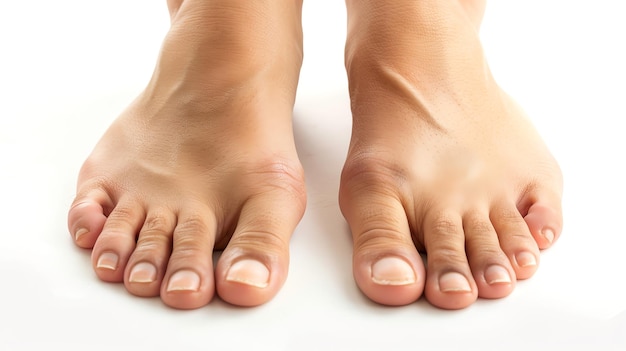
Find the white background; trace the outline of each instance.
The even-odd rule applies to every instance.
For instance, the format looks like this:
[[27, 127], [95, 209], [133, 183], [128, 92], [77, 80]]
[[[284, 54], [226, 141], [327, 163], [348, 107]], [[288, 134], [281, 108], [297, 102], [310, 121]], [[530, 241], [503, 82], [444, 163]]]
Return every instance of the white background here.
[[293, 238], [289, 280], [273, 301], [258, 308], [236, 308], [217, 300], [195, 311], [178, 311], [165, 307], [158, 298], [142, 299], [127, 294], [122, 285], [101, 283], [92, 271], [88, 251], [75, 248], [66, 229], [66, 211], [73, 197], [78, 169], [106, 127], [144, 86], [150, 76], [168, 21], [165, 1], [2, 0], [0, 16], [0, 350], [103, 350], [194, 349], [217, 350], [323, 350], [554, 349], [624, 350], [626, 346], [626, 300], [623, 296], [626, 277], [626, 172], [624, 166], [626, 103], [626, 23], [622, 1], [490, 1], [481, 35], [494, 74], [503, 87], [524, 106], [562, 166], [565, 176], [565, 227], [560, 242], [542, 254], [541, 268], [532, 279], [521, 282], [509, 298], [490, 301], [482, 300], [462, 311], [442, 311], [423, 301], [395, 309], [370, 303], [358, 290], [351, 276], [351, 241], [337, 204], [338, 180], [349, 136], [350, 117], [343, 60], [345, 9], [342, 0], [307, 0], [304, 7], [305, 59], [294, 117], [298, 150], [307, 174], [309, 201], [307, 212]]

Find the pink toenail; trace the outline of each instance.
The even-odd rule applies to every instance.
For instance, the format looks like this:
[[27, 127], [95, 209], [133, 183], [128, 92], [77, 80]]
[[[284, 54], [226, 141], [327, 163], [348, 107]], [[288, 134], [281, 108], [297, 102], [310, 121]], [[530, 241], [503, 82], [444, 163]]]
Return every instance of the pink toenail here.
[[116, 270], [118, 262], [119, 259], [117, 254], [109, 252], [105, 252], [100, 255], [100, 256], [97, 262], [97, 268], [104, 269], [112, 270]]
[[80, 237], [89, 232], [89, 230], [85, 228], [79, 228], [75, 233], [75, 241], [78, 241]]
[[462, 274], [454, 272], [449, 272], [442, 275], [439, 279], [439, 285], [440, 291], [445, 292], [471, 292], [471, 287], [467, 279]]
[[372, 281], [377, 284], [382, 285], [404, 285], [413, 284], [416, 279], [415, 274], [411, 266], [403, 259], [395, 257], [386, 257], [379, 260], [372, 265]]
[[528, 252], [521, 252], [517, 254], [515, 258], [517, 263], [519, 267], [525, 267], [536, 266], [537, 262], [536, 258], [532, 253]]
[[241, 283], [260, 288], [264, 288], [268, 286], [270, 273], [266, 265], [256, 260], [249, 259], [245, 259], [236, 262], [231, 266], [227, 274], [226, 279], [227, 281]]
[[549, 243], [552, 243], [555, 237], [554, 231], [552, 229], [546, 228], [542, 230], [542, 234], [546, 239]]
[[157, 272], [155, 266], [149, 263], [143, 262], [135, 265], [132, 269], [130, 273], [129, 280], [130, 283], [150, 283], [155, 281]]
[[192, 271], [188, 270], [182, 270], [177, 272], [170, 277], [169, 283], [167, 287], [167, 292], [180, 291], [198, 291], [200, 284], [200, 278], [198, 274]]
[[490, 285], [497, 284], [506, 284], [511, 283], [511, 278], [508, 271], [503, 267], [499, 265], [491, 265], [486, 269], [484, 274], [486, 282]]

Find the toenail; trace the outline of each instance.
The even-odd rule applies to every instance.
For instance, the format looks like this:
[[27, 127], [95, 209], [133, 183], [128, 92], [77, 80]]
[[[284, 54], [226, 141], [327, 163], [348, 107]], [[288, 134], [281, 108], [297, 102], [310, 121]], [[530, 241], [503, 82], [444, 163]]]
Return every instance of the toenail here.
[[100, 255], [100, 256], [97, 262], [97, 268], [112, 270], [114, 270], [117, 268], [118, 260], [119, 259], [117, 254], [110, 252], [105, 252]]
[[508, 271], [503, 267], [499, 265], [490, 265], [485, 271], [484, 275], [486, 282], [490, 285], [496, 284], [511, 283], [511, 278]]
[[537, 262], [535, 257], [532, 253], [528, 252], [521, 252], [517, 254], [515, 258], [517, 263], [519, 267], [523, 267], [536, 266]]
[[248, 259], [236, 261], [230, 268], [226, 277], [226, 281], [241, 283], [260, 288], [264, 288], [268, 286], [270, 273], [266, 265], [256, 260]]
[[79, 228], [75, 233], [75, 241], [78, 241], [80, 237], [89, 232], [89, 230], [85, 228]]
[[157, 272], [155, 266], [149, 263], [143, 262], [135, 265], [132, 269], [130, 273], [129, 280], [130, 283], [150, 283], [155, 281]]
[[549, 243], [552, 243], [555, 237], [554, 231], [552, 229], [546, 228], [542, 230], [542, 234]]
[[386, 257], [379, 260], [372, 265], [372, 281], [377, 284], [382, 285], [406, 285], [414, 283], [416, 279], [415, 274], [411, 266], [403, 259], [395, 257]]
[[198, 291], [200, 284], [200, 278], [198, 274], [192, 271], [188, 270], [182, 270], [177, 272], [170, 277], [169, 283], [167, 287], [167, 292], [178, 291]]
[[442, 275], [439, 279], [439, 285], [440, 291], [445, 292], [471, 292], [471, 287], [468, 280], [462, 274], [454, 272], [449, 272]]

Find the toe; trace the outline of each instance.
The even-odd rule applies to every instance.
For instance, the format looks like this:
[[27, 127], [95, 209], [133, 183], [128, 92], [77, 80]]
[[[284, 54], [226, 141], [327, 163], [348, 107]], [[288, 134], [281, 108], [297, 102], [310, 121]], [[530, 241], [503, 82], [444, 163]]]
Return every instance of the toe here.
[[[354, 176], [344, 177], [345, 181], [340, 192], [340, 204], [342, 212], [350, 227], [353, 239], [353, 272], [355, 280], [361, 291], [372, 300], [380, 304], [397, 306], [409, 304], [419, 299], [423, 292], [425, 272], [424, 266], [412, 240], [405, 210], [398, 198], [386, 190], [392, 187], [384, 187], [385, 181], [363, 179], [363, 172]], [[365, 184], [365, 188], [357, 184]]]
[[145, 213], [141, 204], [135, 201], [127, 200], [121, 200], [112, 211], [107, 218], [101, 233], [97, 239], [92, 252], [92, 264], [96, 273], [101, 280], [112, 282], [119, 282], [123, 281], [124, 272], [127, 262], [135, 247], [137, 234], [142, 222], [144, 221]]
[[558, 238], [561, 232], [563, 224], [562, 213], [561, 196], [559, 192], [543, 187], [538, 187], [528, 194], [524, 202], [529, 203], [527, 212], [524, 218], [531, 233], [540, 249], [545, 249], [551, 246]]
[[[214, 287], [212, 254], [217, 227], [214, 214], [209, 209], [198, 209], [182, 211], [178, 215], [178, 221], [173, 231], [172, 244], [172, 250], [160, 290], [161, 300], [170, 307], [181, 309], [194, 309], [208, 304], [214, 295]], [[155, 264], [155, 269], [158, 275], [159, 261], [146, 261], [137, 263]], [[164, 244], [161, 248], [163, 255], [166, 247]]]
[[419, 299], [423, 292], [425, 272], [423, 264], [412, 242], [407, 228], [400, 229], [396, 227], [378, 226], [365, 230], [353, 229], [354, 246], [353, 263], [353, 272], [355, 280], [362, 292], [372, 300], [381, 304], [395, 306], [406, 305]]
[[127, 264], [124, 281], [128, 291], [137, 296], [158, 296], [160, 292], [160, 287], [172, 249], [172, 239], [173, 233], [176, 223], [176, 216], [171, 211], [164, 209], [157, 209], [148, 212], [146, 219], [140, 231], [135, 248]]
[[499, 242], [498, 235], [491, 222], [488, 213], [476, 212], [465, 215], [463, 219], [463, 225], [466, 240], [465, 244], [466, 252], [472, 273], [478, 289], [478, 296], [482, 298], [501, 298], [509, 295], [513, 290], [515, 286], [516, 276], [508, 258], [501, 248]]
[[427, 254], [427, 280], [425, 290], [426, 298], [435, 306], [446, 309], [459, 309], [469, 306], [477, 299], [478, 291], [469, 266], [465, 249], [465, 237], [461, 216], [453, 212], [439, 211], [434, 211], [425, 217], [423, 228], [424, 234], [424, 244]]
[[396, 223], [394, 227], [389, 221], [390, 217], [386, 217], [387, 222], [369, 223], [369, 229], [366, 221], [359, 225], [354, 225], [352, 230], [354, 243], [353, 264], [353, 273], [357, 284], [363, 293], [372, 300], [381, 304], [395, 306], [406, 305], [419, 299], [423, 292], [425, 272], [421, 258], [417, 252], [413, 243], [407, 226]]
[[526, 279], [531, 277], [536, 271], [538, 267], [540, 255], [537, 243], [531, 234], [527, 225], [520, 213], [513, 205], [503, 205], [493, 208], [490, 214], [490, 219], [497, 233], [500, 246], [508, 258], [510, 263], [514, 270], [517, 279]]
[[289, 262], [289, 242], [293, 232], [303, 215], [306, 204], [303, 195], [305, 190], [292, 192], [286, 188], [279, 187], [272, 190], [249, 198], [242, 208], [237, 226], [227, 246], [219, 259], [216, 269], [216, 288], [219, 295], [226, 302], [241, 306], [254, 306], [262, 304], [272, 299], [280, 289], [287, 278]]
[[99, 190], [92, 190], [76, 197], [68, 213], [68, 229], [74, 240], [77, 245], [83, 248], [92, 248], [101, 232], [106, 221], [105, 208], [111, 208], [112, 202], [106, 192]]

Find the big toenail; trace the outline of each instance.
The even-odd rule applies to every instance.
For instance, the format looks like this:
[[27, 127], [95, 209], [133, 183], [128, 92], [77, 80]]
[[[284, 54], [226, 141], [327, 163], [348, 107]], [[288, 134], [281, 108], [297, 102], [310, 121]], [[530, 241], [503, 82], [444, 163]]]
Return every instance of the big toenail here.
[[442, 275], [439, 279], [439, 285], [440, 291], [445, 292], [471, 292], [471, 287], [468, 280], [462, 274], [454, 272], [449, 272]]
[[155, 281], [157, 272], [155, 267], [151, 264], [146, 262], [142, 262], [135, 265], [132, 269], [130, 273], [129, 280], [130, 283], [150, 283]]
[[496, 284], [511, 283], [511, 278], [508, 271], [503, 267], [499, 265], [491, 265], [486, 269], [484, 274], [486, 282], [490, 285]]
[[256, 260], [248, 259], [244, 259], [236, 262], [231, 266], [227, 274], [226, 279], [227, 281], [241, 283], [260, 288], [264, 288], [268, 286], [270, 273], [266, 265]]
[[89, 232], [89, 230], [85, 228], [79, 228], [75, 233], [75, 241], [78, 241], [80, 237]]
[[528, 252], [519, 252], [515, 257], [517, 263], [519, 267], [523, 267], [536, 266], [537, 262], [535, 257], [532, 253]]
[[110, 252], [105, 252], [100, 255], [100, 256], [97, 262], [97, 268], [103, 269], [114, 270], [117, 268], [118, 261], [119, 259], [117, 254]]
[[188, 270], [182, 270], [177, 272], [170, 277], [169, 283], [167, 287], [167, 292], [180, 291], [198, 291], [200, 284], [200, 278], [198, 274], [192, 271]]
[[372, 281], [377, 284], [382, 285], [406, 285], [414, 283], [416, 279], [415, 274], [412, 268], [405, 260], [395, 257], [386, 257], [379, 260], [372, 265]]
[[552, 243], [555, 237], [554, 231], [552, 229], [546, 228], [542, 230], [542, 234], [549, 243]]

